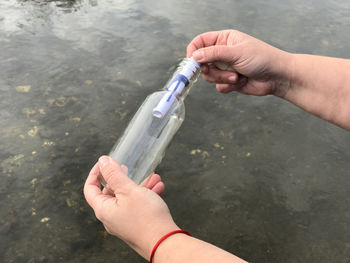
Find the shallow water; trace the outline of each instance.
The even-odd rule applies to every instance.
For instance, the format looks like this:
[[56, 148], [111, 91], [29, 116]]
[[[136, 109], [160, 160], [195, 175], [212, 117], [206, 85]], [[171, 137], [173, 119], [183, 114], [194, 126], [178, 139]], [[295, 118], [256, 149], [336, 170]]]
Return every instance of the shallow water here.
[[[174, 67], [185, 54], [185, 47], [196, 34], [207, 31], [229, 28], [238, 29], [291, 52], [309, 53], [349, 58], [350, 42], [350, 4], [345, 1], [260, 1], [147, 1], [84, 0], [78, 1], [2, 0], [0, 4], [0, 145], [0, 262], [145, 262], [139, 256], [119, 240], [106, 233], [83, 198], [82, 187], [88, 172], [99, 156], [109, 151], [146, 95], [162, 87]], [[350, 163], [350, 133], [307, 114], [287, 102], [271, 97], [259, 98], [234, 94], [224, 95], [218, 94], [213, 86], [200, 80], [186, 100], [186, 119], [157, 171], [162, 175], [167, 187], [164, 197], [170, 208], [177, 224], [197, 237], [213, 243], [252, 262], [349, 262], [350, 248]]]

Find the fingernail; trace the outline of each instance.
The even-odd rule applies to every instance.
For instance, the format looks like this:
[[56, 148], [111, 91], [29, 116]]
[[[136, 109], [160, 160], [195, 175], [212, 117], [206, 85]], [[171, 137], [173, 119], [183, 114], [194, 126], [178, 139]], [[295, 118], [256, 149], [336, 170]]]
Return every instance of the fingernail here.
[[237, 77], [235, 76], [231, 76], [227, 79], [231, 82], [234, 83], [237, 81]]
[[121, 165], [121, 168], [123, 172], [127, 175], [128, 174], [128, 170], [127, 166], [123, 165]]
[[102, 168], [106, 166], [110, 161], [110, 158], [107, 156], [101, 156], [99, 159], [99, 164], [100, 168]]
[[197, 62], [201, 62], [202, 59], [203, 61], [204, 56], [204, 52], [202, 51], [196, 51], [193, 53], [193, 57]]

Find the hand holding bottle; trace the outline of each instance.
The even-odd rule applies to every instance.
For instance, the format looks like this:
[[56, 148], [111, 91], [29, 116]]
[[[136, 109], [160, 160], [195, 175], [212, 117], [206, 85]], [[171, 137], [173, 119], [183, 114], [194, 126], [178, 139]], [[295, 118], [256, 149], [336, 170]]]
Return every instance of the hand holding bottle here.
[[[202, 64], [202, 77], [207, 81], [216, 83], [217, 90], [223, 93], [227, 93], [233, 91], [237, 91], [246, 94], [262, 96], [263, 95], [284, 93], [289, 83], [289, 76], [288, 67], [290, 60], [290, 54], [284, 51], [280, 50], [244, 33], [234, 30], [224, 30], [204, 33], [194, 38], [187, 48], [187, 57], [193, 56], [194, 59]], [[213, 64], [216, 62], [223, 62], [228, 63], [235, 72], [219, 69]]]
[[[104, 225], [106, 229], [110, 234], [118, 236], [142, 256], [148, 259], [153, 246], [161, 236], [173, 230], [179, 229], [174, 222], [170, 214], [168, 207], [158, 194], [164, 190], [164, 185], [160, 180], [159, 176], [152, 176], [146, 183], [148, 188], [140, 186], [133, 182], [127, 175], [127, 168], [122, 166], [112, 158], [107, 156], [102, 156], [92, 169], [86, 181], [84, 188], [84, 194], [87, 201], [94, 211], [96, 216]], [[107, 183], [110, 190], [105, 189], [101, 191], [101, 186], [98, 177], [100, 173]]]
[[[120, 238], [143, 257], [148, 260], [155, 245], [161, 238], [179, 228], [174, 222], [167, 206], [157, 193], [162, 184], [159, 177], [154, 175], [145, 183], [151, 190], [138, 185], [127, 176], [127, 168], [121, 165], [111, 157], [106, 156], [102, 156], [92, 169], [86, 181], [84, 188], [84, 194], [87, 201], [94, 211], [97, 218], [103, 223], [106, 230], [111, 234]], [[178, 262], [205, 263], [209, 262], [236, 263], [241, 263], [245, 262], [237, 257], [215, 246], [192, 237], [180, 233], [171, 236], [164, 240], [157, 249], [154, 258], [154, 262], [162, 262], [173, 263]], [[105, 189], [101, 191], [101, 185], [98, 179], [99, 174], [103, 177], [111, 190]]]
[[[216, 87], [220, 92], [227, 93], [233, 91], [237, 91], [245, 94], [261, 96], [271, 94], [283, 98], [308, 112], [346, 129], [350, 130], [350, 103], [350, 76], [349, 72], [350, 60], [338, 58], [301, 54], [295, 54], [286, 52], [248, 35], [235, 30], [224, 30], [204, 33], [194, 38], [187, 48], [187, 56], [192, 57], [202, 64], [202, 75], [205, 80], [216, 83]], [[214, 62], [224, 62], [229, 64], [235, 71], [220, 70], [215, 66]]]

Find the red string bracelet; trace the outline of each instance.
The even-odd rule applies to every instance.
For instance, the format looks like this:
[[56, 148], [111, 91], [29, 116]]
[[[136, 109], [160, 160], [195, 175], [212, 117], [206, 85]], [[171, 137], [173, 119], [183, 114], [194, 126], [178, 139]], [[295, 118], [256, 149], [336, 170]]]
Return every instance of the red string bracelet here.
[[159, 246], [165, 239], [174, 234], [181, 233], [183, 233], [190, 236], [192, 235], [188, 232], [184, 230], [174, 230], [176, 231], [172, 231], [168, 233], [159, 239], [159, 240], [155, 245], [153, 248], [150, 258], [150, 263], [152, 263], [153, 259], [154, 256], [156, 251]]

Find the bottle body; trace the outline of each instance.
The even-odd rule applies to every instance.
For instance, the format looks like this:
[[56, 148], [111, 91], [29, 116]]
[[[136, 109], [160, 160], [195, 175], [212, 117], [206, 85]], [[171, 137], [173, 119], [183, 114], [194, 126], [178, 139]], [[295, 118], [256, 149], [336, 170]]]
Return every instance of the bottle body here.
[[181, 125], [184, 119], [185, 109], [183, 101], [179, 100], [175, 100], [167, 115], [160, 119], [152, 115], [151, 113], [164, 95], [165, 91], [160, 91], [152, 94], [147, 97], [129, 124], [123, 135], [111, 150], [109, 155], [115, 159], [120, 163], [128, 167], [128, 176], [134, 181], [139, 184], [148, 176], [153, 172], [156, 167], [161, 161], [165, 153], [167, 147]]
[[[135, 182], [139, 184], [153, 172], [164, 156], [167, 147], [181, 125], [184, 119], [185, 113], [184, 100], [193, 84], [197, 80], [199, 73], [199, 64], [192, 59], [185, 58], [181, 63], [162, 91], [155, 92], [147, 97], [134, 116], [122, 136], [110, 151], [109, 155], [118, 161], [119, 163], [128, 167], [128, 176]], [[105, 182], [101, 180], [103, 185], [106, 186]]]

